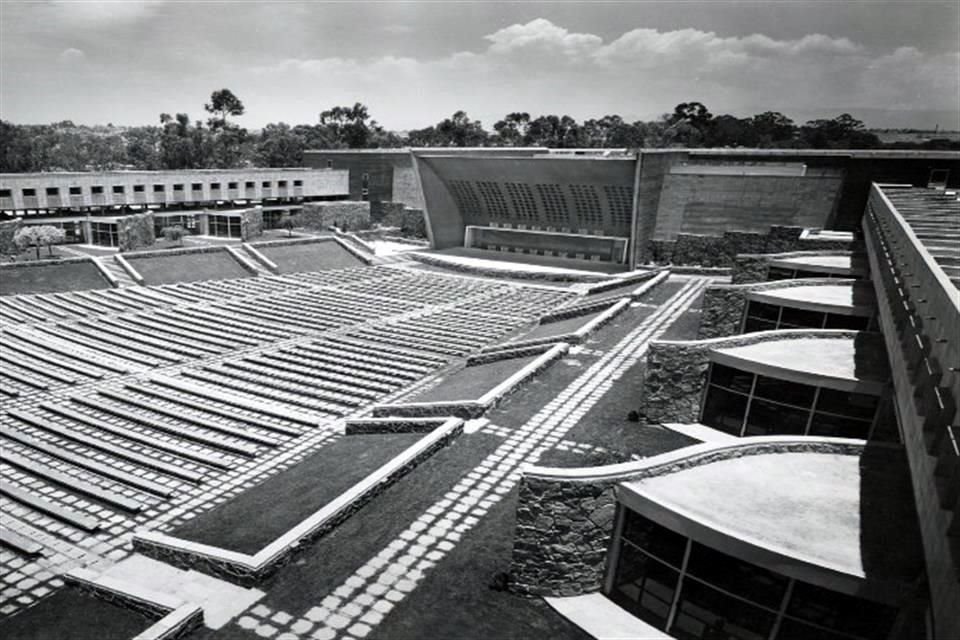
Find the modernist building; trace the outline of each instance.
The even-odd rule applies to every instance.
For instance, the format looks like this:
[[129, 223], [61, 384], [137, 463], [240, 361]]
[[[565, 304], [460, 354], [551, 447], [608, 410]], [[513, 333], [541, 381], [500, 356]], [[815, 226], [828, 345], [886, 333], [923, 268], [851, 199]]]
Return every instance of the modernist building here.
[[[960, 286], [960, 201], [955, 191], [873, 184], [862, 223], [863, 244], [846, 253], [835, 252], [741, 256], [731, 285], [713, 285], [705, 291], [699, 340], [653, 342], [647, 354], [641, 410], [648, 422], [665, 424], [704, 442], [639, 462], [583, 469], [531, 468], [522, 488], [513, 566], [520, 590], [547, 596], [598, 588], [657, 632], [678, 638], [813, 638], [844, 639], [954, 638], [960, 635], [960, 431], [956, 404], [960, 394]], [[597, 505], [607, 498], [617, 503], [617, 517], [610, 531], [596, 524]], [[573, 521], [585, 544], [571, 546], [563, 536]], [[558, 512], [567, 523], [557, 529]]]
[[284, 215], [298, 211], [304, 202], [327, 200], [342, 200], [348, 197], [348, 171], [329, 169], [312, 170], [295, 168], [174, 171], [126, 171], [95, 173], [0, 174], [0, 211], [5, 218], [19, 218], [28, 224], [50, 224], [64, 228], [67, 241], [116, 246], [110, 237], [116, 235], [116, 220], [118, 216], [147, 211], [153, 211], [158, 232], [163, 226], [182, 225], [188, 232], [240, 237], [231, 233], [229, 220], [237, 216], [227, 213], [210, 214], [210, 226], [202, 216], [206, 210], [228, 210], [256, 206], [262, 207], [265, 228], [276, 228]]
[[435, 250], [466, 248], [537, 254], [579, 260], [605, 260], [614, 255], [605, 244], [592, 251], [570, 251], [571, 244], [596, 242], [595, 236], [611, 237], [629, 245], [623, 268], [650, 262], [714, 262], [723, 267], [732, 255], [769, 248], [757, 237], [779, 227], [815, 227], [851, 231], [858, 228], [871, 182], [960, 186], [960, 160], [955, 152], [917, 151], [835, 151], [714, 149], [680, 150], [597, 150], [501, 149], [450, 149], [308, 151], [305, 162], [308, 166], [342, 168], [351, 171], [350, 198], [400, 202], [425, 211], [429, 236]]

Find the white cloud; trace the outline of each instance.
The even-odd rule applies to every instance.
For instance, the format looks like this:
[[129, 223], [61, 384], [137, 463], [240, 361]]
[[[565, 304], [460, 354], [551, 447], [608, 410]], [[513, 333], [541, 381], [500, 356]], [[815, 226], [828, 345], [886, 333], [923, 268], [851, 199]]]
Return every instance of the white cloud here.
[[165, 3], [161, 0], [139, 1], [138, 0], [108, 1], [78, 0], [55, 0], [49, 3], [52, 12], [51, 16], [60, 21], [73, 24], [78, 28], [103, 28], [118, 24], [132, 23], [148, 18]]
[[70, 64], [83, 61], [86, 57], [84, 51], [72, 47], [64, 50], [59, 54], [58, 59], [61, 63]]
[[573, 33], [541, 17], [526, 24], [515, 24], [485, 36], [485, 39], [491, 42], [488, 52], [496, 54], [528, 54], [532, 52], [551, 54], [561, 54], [573, 59], [579, 58], [600, 46], [603, 42], [600, 37], [592, 34]]

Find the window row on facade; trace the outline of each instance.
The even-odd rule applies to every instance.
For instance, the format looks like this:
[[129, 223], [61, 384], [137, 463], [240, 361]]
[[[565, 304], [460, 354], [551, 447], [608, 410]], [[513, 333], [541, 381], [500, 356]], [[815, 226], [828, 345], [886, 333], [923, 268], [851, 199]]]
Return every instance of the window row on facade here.
[[729, 434], [737, 436], [802, 435], [866, 439], [872, 436], [880, 436], [885, 429], [874, 429], [877, 422], [886, 419], [879, 396], [799, 383], [765, 376], [715, 363], [711, 363], [700, 419], [701, 423]]
[[847, 315], [771, 304], [749, 300], [744, 316], [742, 331], [743, 333], [781, 329], [810, 329], [877, 330], [873, 316]]
[[855, 597], [791, 578], [700, 544], [623, 506], [622, 530], [614, 546], [607, 584], [609, 597], [639, 618], [681, 640], [711, 638], [735, 640], [869, 640], [886, 638], [896, 618], [896, 609], [883, 604]]
[[[170, 191], [177, 193], [185, 192], [188, 188], [192, 192], [202, 192], [205, 186], [212, 192], [222, 191], [224, 183], [214, 182], [212, 183], [176, 183], [171, 185], [158, 183], [150, 185], [143, 184], [131, 185], [129, 192], [136, 194], [144, 194], [148, 192], [155, 193], [166, 193]], [[275, 182], [271, 181], [261, 181], [259, 186], [263, 189], [287, 189], [291, 184], [285, 180]], [[44, 189], [46, 197], [57, 197], [64, 195], [62, 187], [48, 187]], [[94, 185], [87, 188], [90, 195], [105, 195], [107, 187], [102, 185]], [[66, 187], [66, 195], [75, 196], [83, 196], [84, 188], [79, 186]], [[125, 195], [128, 191], [127, 185], [114, 185], [110, 187], [110, 192], [115, 195]], [[37, 188], [24, 188], [20, 191], [23, 197], [35, 197], [39, 194]], [[232, 191], [239, 191], [241, 182], [226, 182], [226, 189]], [[257, 188], [257, 181], [244, 181], [243, 190], [253, 190]], [[11, 189], [0, 189], [0, 198], [11, 198], [13, 194]], [[292, 180], [292, 188], [303, 188], [303, 180]]]

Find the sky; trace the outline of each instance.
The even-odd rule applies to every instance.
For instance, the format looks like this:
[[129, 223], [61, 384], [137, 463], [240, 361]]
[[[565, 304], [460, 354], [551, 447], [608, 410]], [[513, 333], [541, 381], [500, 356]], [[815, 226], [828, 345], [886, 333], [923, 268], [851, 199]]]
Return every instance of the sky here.
[[188, 112], [193, 119], [204, 119], [203, 105], [215, 89], [230, 88], [247, 107], [238, 124], [256, 129], [270, 122], [316, 123], [320, 112], [334, 105], [362, 102], [383, 126], [396, 130], [426, 127], [462, 109], [489, 128], [508, 112], [569, 114], [579, 120], [617, 113], [630, 120], [655, 118], [680, 102], [701, 101], [713, 112], [745, 116], [769, 110], [782, 112], [798, 121], [849, 112], [875, 127], [934, 127], [960, 129], [960, 6], [958, 1], [765, 0], [761, 2], [297, 2], [293, 1], [23, 2], [0, 0], [0, 118], [17, 123], [156, 124], [160, 113]]

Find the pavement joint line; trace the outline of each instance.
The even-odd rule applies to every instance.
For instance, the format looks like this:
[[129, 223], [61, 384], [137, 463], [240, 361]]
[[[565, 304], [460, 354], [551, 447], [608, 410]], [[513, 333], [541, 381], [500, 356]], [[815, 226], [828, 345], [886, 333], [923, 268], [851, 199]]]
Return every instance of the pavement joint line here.
[[[562, 439], [623, 374], [645, 354], [650, 343], [665, 332], [693, 303], [710, 281], [709, 277], [687, 278], [684, 287], [662, 305], [662, 310], [650, 316], [618, 342], [521, 427], [513, 431], [497, 449], [461, 478], [442, 498], [429, 507], [389, 544], [364, 564], [318, 606], [308, 610], [303, 617], [294, 617], [286, 632], [298, 637], [293, 626], [320, 623], [313, 636], [341, 639], [365, 637], [393, 607], [415, 589], [429, 571], [449, 553], [470, 529], [519, 482], [524, 468], [536, 463], [542, 453]], [[379, 620], [360, 621], [371, 612], [382, 614]], [[490, 490], [480, 487], [481, 482], [490, 485]]]

